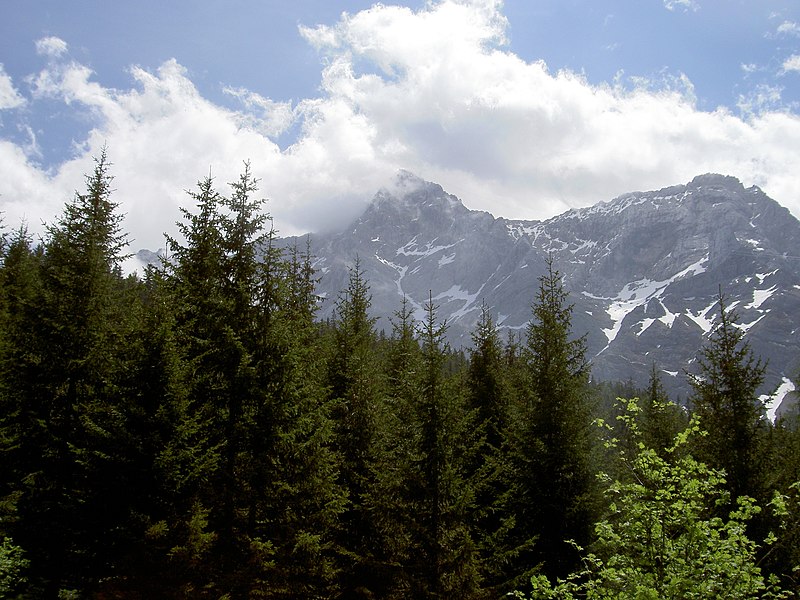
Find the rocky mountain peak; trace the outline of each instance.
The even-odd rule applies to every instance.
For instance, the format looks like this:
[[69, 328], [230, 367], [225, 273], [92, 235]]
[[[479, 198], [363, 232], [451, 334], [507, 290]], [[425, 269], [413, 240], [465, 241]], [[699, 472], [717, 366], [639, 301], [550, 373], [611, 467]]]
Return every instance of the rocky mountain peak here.
[[699, 175], [692, 179], [685, 187], [691, 190], [695, 189], [724, 190], [730, 192], [744, 192], [745, 189], [741, 182], [736, 177], [711, 173]]
[[468, 346], [483, 301], [493, 310], [498, 324], [507, 332], [522, 334], [530, 317], [530, 305], [548, 255], [552, 255], [574, 305], [573, 329], [577, 335], [586, 334], [594, 379], [646, 383], [653, 363], [662, 370], [665, 387], [674, 395], [686, 398], [689, 392], [684, 374], [718, 321], [717, 298], [720, 287], [739, 316], [739, 324], [755, 353], [770, 363], [764, 393], [788, 384], [800, 371], [800, 262], [796, 258], [800, 242], [800, 221], [756, 187], [745, 189], [736, 178], [712, 174], [700, 175], [688, 183], [653, 191], [631, 193], [590, 207], [573, 210], [542, 222], [504, 219], [469, 209], [438, 185], [401, 171], [392, 183], [381, 190], [363, 215], [345, 232], [312, 238], [320, 274], [321, 318], [328, 316], [340, 291], [347, 286], [347, 269], [358, 256], [370, 285], [378, 328], [390, 329], [389, 318], [405, 295], [419, 319], [430, 296], [438, 306], [440, 318], [447, 318], [449, 340], [453, 346]]

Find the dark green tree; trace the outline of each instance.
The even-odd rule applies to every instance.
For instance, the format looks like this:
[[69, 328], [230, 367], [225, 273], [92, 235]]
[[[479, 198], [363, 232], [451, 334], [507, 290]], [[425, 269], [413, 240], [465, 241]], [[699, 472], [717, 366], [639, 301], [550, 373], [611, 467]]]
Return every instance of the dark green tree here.
[[257, 185], [247, 166], [228, 199], [217, 193], [210, 178], [201, 182], [195, 195], [199, 212], [185, 214], [182, 232], [186, 246], [171, 240], [172, 266], [169, 281], [177, 305], [176, 331], [191, 378], [180, 427], [166, 453], [182, 505], [171, 527], [173, 561], [186, 574], [182, 593], [218, 595], [241, 599], [257, 593], [265, 597], [313, 597], [330, 595], [334, 581], [332, 533], [344, 499], [336, 483], [335, 463], [330, 447], [332, 431], [322, 384], [321, 350], [313, 319], [316, 301], [310, 255], [302, 257], [295, 250], [288, 259], [274, 244], [274, 231], [263, 232], [267, 217], [260, 212], [261, 201], [251, 199]]
[[593, 433], [588, 391], [588, 367], [585, 357], [584, 338], [574, 338], [571, 329], [572, 305], [567, 303], [568, 295], [550, 256], [545, 274], [539, 279], [539, 288], [532, 306], [532, 319], [527, 328], [527, 340], [523, 355], [526, 362], [527, 389], [523, 389], [516, 418], [511, 431], [509, 456], [513, 481], [510, 506], [516, 520], [518, 545], [522, 550], [517, 560], [529, 566], [541, 563], [543, 572], [549, 576], [562, 576], [574, 568], [578, 557], [568, 539], [582, 545], [588, 542], [593, 515], [595, 486], [591, 463]]
[[47, 426], [42, 420], [44, 393], [37, 393], [37, 384], [41, 383], [40, 372], [42, 339], [36, 334], [42, 295], [40, 274], [41, 248], [34, 248], [25, 226], [21, 226], [4, 249], [0, 271], [0, 440], [2, 450], [0, 454], [2, 478], [0, 492], [0, 516], [3, 534], [8, 535], [14, 528], [17, 516], [17, 502], [23, 489], [21, 483], [27, 475], [36, 470]]
[[473, 348], [470, 354], [468, 377], [469, 402], [472, 409], [477, 411], [477, 418], [485, 437], [486, 453], [500, 450], [508, 423], [509, 399], [510, 393], [503, 363], [503, 349], [500, 342], [498, 330], [487, 305], [484, 302], [481, 306], [481, 315], [472, 336]]
[[25, 473], [16, 491], [18, 514], [13, 539], [25, 550], [31, 565], [31, 586], [53, 597], [63, 588], [89, 592], [111, 573], [129, 539], [129, 505], [125, 493], [130, 474], [124, 449], [114, 434], [124, 430], [128, 403], [118, 386], [125, 365], [118, 358], [130, 323], [124, 283], [119, 269], [126, 240], [112, 195], [110, 168], [105, 151], [96, 160], [94, 172], [86, 178], [86, 193], [76, 193], [55, 225], [48, 227], [39, 274], [38, 314], [28, 324], [27, 365], [18, 381], [17, 398], [25, 406], [19, 434], [33, 457], [24, 463]]
[[338, 462], [332, 448], [334, 434], [330, 402], [326, 400], [324, 354], [317, 324], [314, 320], [318, 301], [311, 255], [308, 249], [302, 256], [294, 249], [288, 259], [280, 259], [279, 253], [268, 250], [261, 296], [259, 317], [262, 342], [258, 351], [259, 386], [265, 393], [253, 416], [252, 445], [256, 470], [250, 486], [258, 495], [248, 514], [254, 537], [270, 563], [264, 565], [255, 592], [266, 598], [327, 598], [335, 596], [340, 578], [337, 568], [336, 530], [346, 505], [346, 494], [338, 483]]
[[338, 541], [342, 555], [342, 594], [354, 598], [379, 590], [387, 584], [376, 563], [382, 563], [383, 548], [378, 539], [369, 492], [374, 486], [379, 448], [378, 441], [379, 413], [383, 395], [382, 370], [377, 358], [377, 337], [374, 330], [375, 319], [367, 314], [371, 304], [371, 296], [359, 259], [355, 263], [350, 269], [348, 285], [337, 300], [332, 327], [332, 344], [328, 366], [328, 384], [334, 407], [335, 436], [334, 445], [341, 461], [340, 480], [349, 497], [348, 508], [342, 516], [341, 530]]
[[417, 549], [412, 534], [417, 515], [410, 483], [416, 476], [415, 467], [418, 456], [418, 443], [419, 427], [415, 416], [420, 387], [421, 363], [421, 352], [418, 340], [418, 328], [408, 299], [404, 297], [401, 306], [392, 319], [392, 332], [383, 362], [387, 392], [377, 414], [378, 422], [373, 484], [368, 494], [377, 541], [382, 550], [374, 564], [375, 576], [383, 580], [382, 598], [399, 599], [410, 597], [412, 574], [408, 568], [416, 559]]
[[497, 328], [487, 305], [483, 302], [479, 319], [472, 336], [473, 346], [467, 371], [467, 393], [468, 405], [475, 415], [475, 433], [478, 440], [474, 463], [468, 467], [475, 491], [475, 504], [473, 534], [479, 550], [483, 596], [495, 597], [509, 590], [503, 586], [512, 576], [507, 569], [517, 550], [510, 535], [514, 525], [514, 516], [504, 509], [510, 490], [505, 442], [509, 424], [512, 384]]
[[647, 447], [655, 450], [660, 456], [664, 457], [676, 435], [688, 425], [688, 416], [684, 409], [671, 402], [665, 391], [656, 365], [653, 363], [647, 387], [642, 396], [642, 431], [643, 441]]
[[763, 491], [760, 476], [763, 467], [761, 442], [765, 431], [765, 409], [757, 391], [764, 379], [765, 365], [753, 355], [748, 343], [743, 342], [743, 331], [736, 326], [738, 316], [726, 306], [724, 295], [720, 292], [718, 300], [720, 320], [698, 358], [698, 372], [687, 374], [693, 390], [690, 400], [694, 413], [701, 419], [701, 425], [709, 434], [698, 442], [699, 457], [713, 468], [725, 470], [727, 488], [733, 498], [748, 496], [761, 500]]
[[472, 463], [476, 440], [474, 436], [474, 416], [467, 409], [462, 389], [457, 380], [446, 375], [447, 348], [444, 339], [447, 325], [437, 322], [436, 307], [431, 298], [425, 307], [426, 314], [421, 331], [420, 387], [414, 417], [417, 424], [418, 445], [410, 482], [416, 517], [411, 534], [416, 546], [415, 562], [411, 565], [416, 574], [411, 584], [412, 593], [419, 598], [472, 598], [479, 589], [477, 553], [470, 526], [474, 509], [474, 488], [468, 474], [468, 466]]

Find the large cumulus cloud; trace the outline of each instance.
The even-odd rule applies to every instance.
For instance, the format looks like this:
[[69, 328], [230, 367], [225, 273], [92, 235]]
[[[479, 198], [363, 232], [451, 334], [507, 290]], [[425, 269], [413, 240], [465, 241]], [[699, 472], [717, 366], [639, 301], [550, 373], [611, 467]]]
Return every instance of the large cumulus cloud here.
[[[47, 66], [28, 80], [28, 99], [0, 72], [6, 110], [47, 98], [86, 110], [93, 118], [89, 134], [75, 146], [75, 158], [48, 172], [38, 167], [30, 150], [0, 139], [0, 196], [7, 224], [23, 214], [31, 221], [53, 218], [60, 203], [81, 186], [81, 174], [91, 169], [91, 157], [108, 145], [117, 193], [136, 247], [157, 248], [187, 197], [183, 190], [211, 171], [221, 186], [237, 177], [243, 159], [250, 159], [278, 228], [285, 233], [341, 226], [356, 215], [380, 185], [401, 167], [442, 184], [471, 206], [509, 217], [545, 218], [571, 207], [607, 199], [624, 192], [685, 182], [697, 174], [710, 171], [736, 175], [746, 184], [757, 184], [800, 216], [800, 119], [789, 111], [750, 111], [744, 118], [722, 108], [712, 112], [698, 110], [688, 80], [678, 85], [591, 85], [579, 73], [551, 71], [543, 62], [525, 62], [505, 46], [508, 27], [500, 2], [443, 0], [420, 10], [379, 5], [327, 25], [300, 28], [300, 33], [320, 53], [322, 64], [319, 95], [292, 103], [279, 103], [242, 88], [224, 90], [238, 105], [223, 107], [201, 96], [184, 67], [170, 59], [154, 72], [132, 66], [130, 89], [109, 89], [98, 84], [87, 67], [69, 59], [66, 44], [51, 38], [40, 44], [48, 58]], [[278, 146], [278, 137], [296, 131], [289, 147]]]

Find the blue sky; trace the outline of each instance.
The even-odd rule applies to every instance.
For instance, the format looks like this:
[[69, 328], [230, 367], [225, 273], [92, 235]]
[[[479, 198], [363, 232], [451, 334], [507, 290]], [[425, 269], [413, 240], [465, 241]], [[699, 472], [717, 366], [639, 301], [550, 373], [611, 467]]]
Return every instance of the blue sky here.
[[353, 0], [139, 2], [6, 0], [0, 10], [0, 201], [7, 229], [25, 218], [34, 232], [54, 218], [91, 168], [91, 158], [106, 143], [113, 166], [116, 190], [135, 247], [157, 248], [188, 199], [184, 191], [211, 170], [222, 189], [250, 159], [279, 231], [291, 233], [345, 225], [398, 169], [408, 169], [458, 195], [469, 206], [509, 217], [542, 218], [631, 191], [682, 183], [705, 171], [723, 172], [760, 187], [800, 216], [800, 3], [784, 0], [447, 0], [376, 4]]

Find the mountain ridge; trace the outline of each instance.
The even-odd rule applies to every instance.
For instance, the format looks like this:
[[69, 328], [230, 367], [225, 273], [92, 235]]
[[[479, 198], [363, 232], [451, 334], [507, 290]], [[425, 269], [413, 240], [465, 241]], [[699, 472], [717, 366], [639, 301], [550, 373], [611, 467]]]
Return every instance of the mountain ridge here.
[[[470, 209], [440, 186], [402, 170], [391, 185], [380, 189], [362, 215], [342, 232], [311, 236], [312, 252], [320, 274], [321, 318], [330, 317], [337, 294], [346, 287], [349, 268], [357, 256], [370, 284], [379, 329], [390, 329], [389, 319], [405, 295], [419, 318], [429, 297], [438, 305], [441, 317], [449, 322], [448, 338], [453, 346], [468, 346], [482, 301], [488, 304], [502, 330], [522, 333], [530, 317], [530, 307], [547, 255], [551, 254], [574, 304], [573, 331], [586, 334], [594, 379], [645, 382], [653, 362], [662, 370], [668, 391], [684, 398], [690, 393], [684, 375], [714, 325], [716, 300], [720, 288], [740, 318], [740, 326], [754, 351], [769, 361], [764, 394], [791, 381], [800, 370], [800, 348], [793, 335], [800, 327], [800, 265], [794, 253], [800, 246], [800, 222], [757, 187], [745, 188], [735, 177], [704, 173], [686, 184], [645, 192], [634, 192], [588, 207], [573, 209], [541, 222], [509, 219]], [[299, 238], [284, 238], [283, 244], [298, 243]]]

